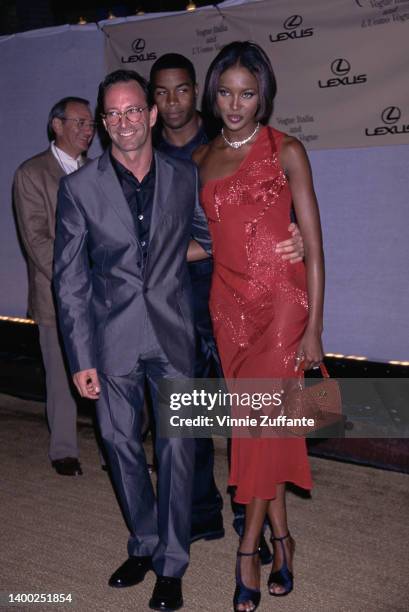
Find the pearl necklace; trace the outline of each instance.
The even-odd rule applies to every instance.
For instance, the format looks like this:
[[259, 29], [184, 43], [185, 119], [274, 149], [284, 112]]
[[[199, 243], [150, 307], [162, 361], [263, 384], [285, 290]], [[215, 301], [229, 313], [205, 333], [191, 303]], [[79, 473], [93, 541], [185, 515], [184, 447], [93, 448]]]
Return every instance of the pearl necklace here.
[[223, 139], [227, 145], [234, 149], [238, 149], [240, 148], [251, 140], [255, 135], [258, 131], [260, 127], [260, 123], [258, 122], [253, 132], [246, 138], [240, 141], [229, 141], [226, 137], [224, 133], [224, 128], [221, 129], [221, 134]]

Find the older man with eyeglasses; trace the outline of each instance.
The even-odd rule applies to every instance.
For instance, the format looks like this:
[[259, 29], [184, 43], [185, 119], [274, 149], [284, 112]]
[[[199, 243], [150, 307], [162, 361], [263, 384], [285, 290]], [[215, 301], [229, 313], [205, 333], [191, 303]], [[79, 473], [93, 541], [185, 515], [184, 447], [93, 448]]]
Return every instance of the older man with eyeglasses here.
[[38, 323], [41, 349], [46, 377], [46, 389], [47, 395], [46, 408], [50, 434], [49, 455], [52, 465], [58, 474], [68, 476], [81, 475], [76, 425], [77, 407], [66, 366], [58, 328], [51, 284], [55, 233], [55, 219], [59, 181], [62, 177], [75, 171], [86, 162], [85, 155], [91, 143], [95, 129], [95, 123], [87, 100], [77, 97], [66, 97], [55, 104], [49, 114], [47, 130], [50, 143], [49, 148], [24, 162], [16, 171], [14, 185], [14, 202], [20, 233], [27, 255], [29, 282], [29, 315]]

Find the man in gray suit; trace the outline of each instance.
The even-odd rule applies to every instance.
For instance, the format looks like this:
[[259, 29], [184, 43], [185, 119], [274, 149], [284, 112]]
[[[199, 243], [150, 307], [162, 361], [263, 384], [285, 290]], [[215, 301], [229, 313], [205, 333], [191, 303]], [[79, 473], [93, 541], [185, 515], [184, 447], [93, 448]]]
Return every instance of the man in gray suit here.
[[157, 580], [149, 606], [157, 610], [176, 610], [183, 605], [181, 578], [188, 566], [194, 457], [194, 439], [157, 437], [158, 487], [156, 502], [142, 445], [141, 430], [145, 379], [150, 385], [154, 414], [158, 419], [158, 382], [160, 378], [184, 378], [193, 376], [195, 344], [186, 253], [192, 236], [209, 253], [211, 245], [204, 214], [198, 202], [197, 172], [192, 162], [173, 159], [153, 152], [150, 132], [158, 116], [146, 82], [137, 72], [120, 70], [107, 76], [100, 86], [99, 99], [104, 125], [111, 139], [111, 147], [99, 158], [61, 182], [58, 203], [54, 277], [61, 328], [74, 381], [81, 396], [97, 400], [97, 414], [113, 481], [130, 533], [128, 545], [129, 558], [111, 577], [109, 584], [117, 588], [140, 583], [151, 568], [156, 572]]
[[95, 127], [88, 100], [76, 97], [66, 97], [55, 104], [49, 113], [48, 126], [49, 148], [23, 163], [16, 172], [14, 184], [14, 201], [20, 234], [27, 254], [29, 285], [29, 313], [38, 325], [41, 349], [45, 371], [47, 397], [46, 404], [47, 418], [50, 429], [49, 457], [57, 473], [63, 475], [78, 475], [82, 473], [78, 457], [77, 433], [76, 428], [77, 407], [64, 361], [56, 320], [55, 308], [51, 285], [55, 229], [55, 215], [59, 182], [62, 177], [78, 169], [85, 161], [83, 155], [87, 152], [93, 136]]

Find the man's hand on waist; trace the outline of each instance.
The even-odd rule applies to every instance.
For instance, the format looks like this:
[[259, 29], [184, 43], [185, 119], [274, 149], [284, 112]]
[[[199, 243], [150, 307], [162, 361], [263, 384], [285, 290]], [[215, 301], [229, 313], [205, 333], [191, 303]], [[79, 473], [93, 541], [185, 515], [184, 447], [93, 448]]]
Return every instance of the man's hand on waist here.
[[193, 239], [190, 242], [187, 254], [187, 260], [190, 264], [190, 262], [200, 261], [208, 259], [210, 256], [203, 248], [198, 242]]
[[292, 235], [292, 237], [288, 239], [277, 244], [276, 249], [276, 253], [282, 254], [282, 260], [289, 260], [290, 263], [297, 263], [302, 261], [304, 257], [304, 246], [303, 239], [300, 232], [298, 227], [296, 223], [291, 223], [288, 230]]

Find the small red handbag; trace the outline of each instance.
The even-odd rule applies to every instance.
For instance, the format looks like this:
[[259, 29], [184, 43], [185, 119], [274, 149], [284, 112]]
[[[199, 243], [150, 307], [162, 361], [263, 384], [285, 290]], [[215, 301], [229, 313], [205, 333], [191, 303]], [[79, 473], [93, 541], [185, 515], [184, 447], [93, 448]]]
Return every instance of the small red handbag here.
[[[321, 363], [320, 368], [323, 378], [321, 381], [302, 388], [293, 389], [285, 396], [284, 405], [287, 418], [297, 420], [297, 424], [287, 427], [293, 434], [304, 436], [343, 421], [342, 408], [342, 402], [339, 384], [335, 379], [331, 378], [325, 365]], [[314, 425], [306, 425], [298, 423], [304, 416], [304, 424], [306, 419], [313, 420]]]

